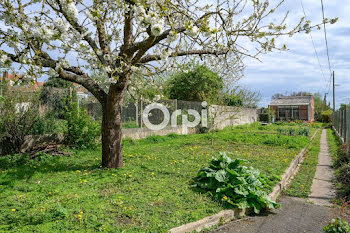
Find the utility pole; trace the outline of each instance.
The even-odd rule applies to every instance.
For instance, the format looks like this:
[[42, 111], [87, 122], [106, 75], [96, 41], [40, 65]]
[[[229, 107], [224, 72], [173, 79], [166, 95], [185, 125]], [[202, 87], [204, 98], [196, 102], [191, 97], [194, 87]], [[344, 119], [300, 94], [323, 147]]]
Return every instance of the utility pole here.
[[334, 113], [336, 109], [335, 104], [335, 74], [333, 70], [333, 111]]

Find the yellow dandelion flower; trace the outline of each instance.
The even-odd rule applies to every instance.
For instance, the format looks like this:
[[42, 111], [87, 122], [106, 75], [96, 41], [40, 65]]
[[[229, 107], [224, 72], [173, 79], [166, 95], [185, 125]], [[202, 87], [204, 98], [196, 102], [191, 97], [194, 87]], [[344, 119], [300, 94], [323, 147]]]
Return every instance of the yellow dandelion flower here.
[[12, 212], [15, 212], [17, 210], [15, 209], [11, 209]]

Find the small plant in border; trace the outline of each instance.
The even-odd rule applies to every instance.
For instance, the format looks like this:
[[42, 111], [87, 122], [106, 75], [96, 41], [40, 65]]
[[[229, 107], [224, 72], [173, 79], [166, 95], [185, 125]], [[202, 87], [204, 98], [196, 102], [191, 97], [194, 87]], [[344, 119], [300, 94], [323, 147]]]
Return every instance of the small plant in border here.
[[211, 194], [216, 199], [231, 207], [242, 209], [247, 208], [252, 208], [256, 214], [259, 214], [261, 210], [268, 208], [272, 209], [278, 207], [278, 204], [270, 199], [264, 189], [267, 185], [268, 180], [258, 171], [260, 170], [240, 165], [247, 160], [237, 159], [233, 160], [224, 153], [220, 153], [220, 157], [217, 159], [213, 158], [209, 166], [201, 169], [195, 179], [194, 187], [196, 187]]
[[338, 219], [332, 219], [329, 223], [329, 224], [323, 227], [323, 231], [326, 233], [348, 233], [350, 232], [350, 228], [348, 223], [340, 218], [336, 218]]

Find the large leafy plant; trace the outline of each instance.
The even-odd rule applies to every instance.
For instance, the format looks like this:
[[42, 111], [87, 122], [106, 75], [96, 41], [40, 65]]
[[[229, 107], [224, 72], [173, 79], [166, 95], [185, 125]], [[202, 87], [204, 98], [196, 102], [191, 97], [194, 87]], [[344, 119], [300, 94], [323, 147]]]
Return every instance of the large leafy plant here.
[[268, 179], [263, 176], [260, 171], [251, 167], [244, 166], [241, 164], [247, 160], [237, 159], [233, 160], [224, 153], [220, 153], [220, 157], [217, 159], [213, 158], [209, 166], [201, 169], [195, 179], [195, 184], [194, 186], [199, 188], [203, 191], [210, 193], [214, 198], [222, 202], [230, 207], [242, 209], [247, 208], [252, 208], [257, 215], [262, 210], [268, 208], [274, 208], [278, 205], [270, 199], [264, 189], [267, 185]]
[[350, 232], [350, 228], [347, 222], [342, 220], [343, 219], [338, 218], [336, 219], [332, 219], [329, 223], [329, 224], [323, 227], [323, 231], [326, 233], [348, 233]]

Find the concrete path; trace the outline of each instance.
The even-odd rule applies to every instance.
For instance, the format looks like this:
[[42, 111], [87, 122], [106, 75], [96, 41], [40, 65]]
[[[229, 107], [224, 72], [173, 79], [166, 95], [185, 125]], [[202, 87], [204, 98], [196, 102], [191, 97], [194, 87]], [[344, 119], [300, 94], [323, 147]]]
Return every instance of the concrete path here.
[[332, 213], [331, 208], [312, 204], [305, 202], [305, 200], [291, 197], [283, 197], [280, 201], [282, 207], [280, 209], [274, 210], [266, 216], [257, 216], [232, 222], [217, 229], [212, 231], [212, 233], [301, 233], [306, 232], [319, 233], [323, 232], [322, 227], [327, 224], [331, 217]]
[[328, 150], [328, 145], [326, 135], [326, 130], [323, 130], [321, 137], [321, 145], [315, 177], [314, 176], [311, 192], [312, 192], [308, 200], [314, 204], [309, 203], [304, 199], [289, 197], [282, 197], [280, 201], [282, 208], [275, 210], [264, 216], [256, 216], [232, 222], [217, 229], [212, 231], [214, 233], [290, 233], [313, 232], [311, 233], [323, 232], [322, 227], [328, 223], [332, 216], [331, 201], [335, 194], [335, 190], [332, 184], [333, 172], [331, 168], [332, 162]]
[[331, 202], [335, 195], [335, 189], [331, 181], [334, 179], [333, 169], [331, 168], [332, 164], [332, 159], [329, 153], [329, 149], [326, 134], [326, 130], [324, 129], [321, 136], [321, 141], [320, 146], [321, 144], [320, 152], [318, 158], [318, 163], [314, 179], [312, 185], [311, 189], [311, 193], [308, 199], [311, 202], [317, 205], [326, 206], [332, 206]]

